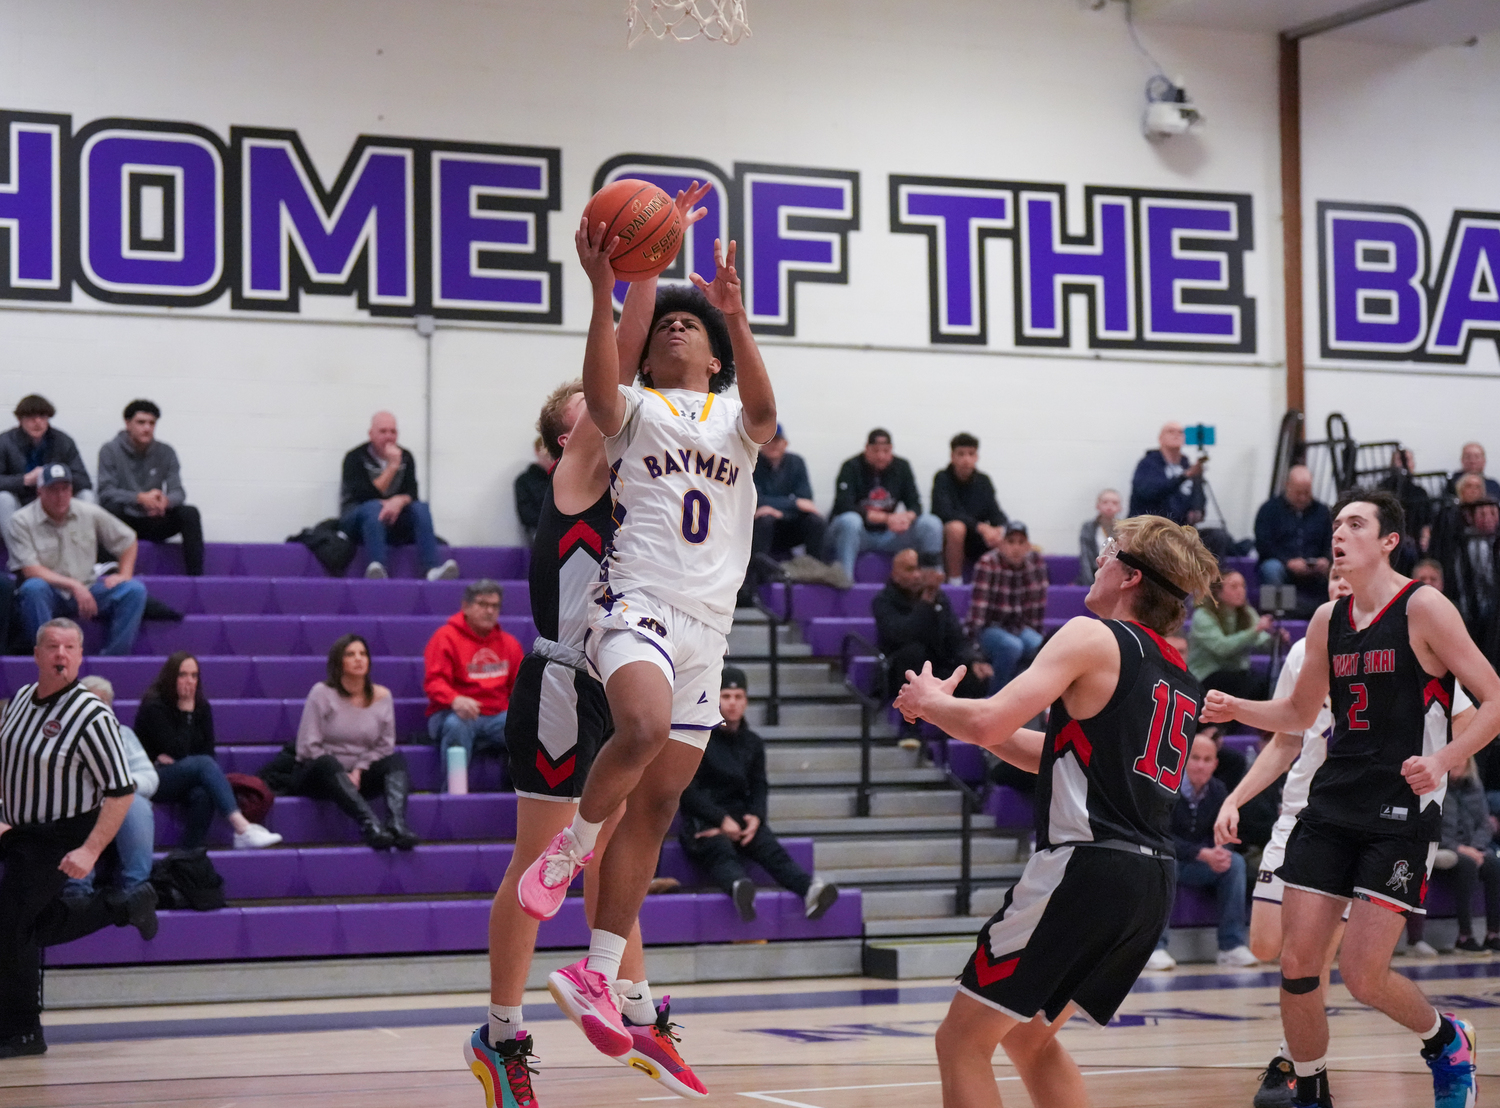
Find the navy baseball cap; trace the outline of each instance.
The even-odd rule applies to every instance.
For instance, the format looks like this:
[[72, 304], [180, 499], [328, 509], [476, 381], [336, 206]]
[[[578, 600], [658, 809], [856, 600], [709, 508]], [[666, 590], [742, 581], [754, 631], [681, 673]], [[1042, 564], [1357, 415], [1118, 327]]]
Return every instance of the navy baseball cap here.
[[1004, 534], [1009, 535], [1013, 533], [1018, 533], [1029, 536], [1027, 526], [1024, 522], [1014, 519], [1010, 519], [1006, 524], [1004, 530]]
[[52, 463], [43, 467], [38, 482], [38, 487], [45, 487], [56, 484], [65, 483], [72, 485], [73, 481], [71, 473], [67, 466], [59, 463]]

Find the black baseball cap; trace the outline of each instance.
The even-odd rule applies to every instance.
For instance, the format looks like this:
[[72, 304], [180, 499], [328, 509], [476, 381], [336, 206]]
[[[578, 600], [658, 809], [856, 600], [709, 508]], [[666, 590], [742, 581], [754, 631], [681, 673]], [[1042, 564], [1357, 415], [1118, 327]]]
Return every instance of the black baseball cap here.
[[721, 690], [738, 689], [748, 691], [748, 685], [746, 676], [743, 670], [737, 667], [727, 665], [722, 668]]
[[1024, 522], [1014, 519], [1007, 520], [1004, 530], [1004, 534], [1009, 535], [1013, 533], [1018, 533], [1029, 536], [1027, 526]]

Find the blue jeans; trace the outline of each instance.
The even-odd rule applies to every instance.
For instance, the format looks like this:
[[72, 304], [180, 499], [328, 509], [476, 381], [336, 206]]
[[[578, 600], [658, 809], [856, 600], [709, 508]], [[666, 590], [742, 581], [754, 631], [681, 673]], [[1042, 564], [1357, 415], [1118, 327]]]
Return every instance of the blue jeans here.
[[1259, 562], [1257, 567], [1261, 582], [1268, 585], [1278, 586], [1288, 584], [1289, 574], [1284, 562], [1276, 559], [1264, 559]]
[[898, 534], [887, 530], [873, 531], [866, 529], [863, 518], [859, 513], [850, 511], [837, 516], [830, 522], [827, 540], [832, 546], [836, 557], [852, 580], [857, 557], [861, 552], [869, 550], [890, 553], [913, 547], [923, 553], [940, 553], [942, 548], [943, 524], [936, 516], [929, 513], [918, 516], [907, 531]]
[[1034, 657], [1042, 645], [1042, 634], [1030, 627], [1024, 627], [1016, 634], [997, 626], [991, 625], [982, 630], [978, 644], [995, 671], [988, 691], [992, 695], [1014, 678], [1022, 660]]
[[215, 759], [209, 755], [191, 755], [166, 765], [158, 764], [159, 784], [154, 799], [163, 803], [184, 802], [187, 808], [182, 845], [191, 848], [204, 845], [215, 810], [226, 818], [239, 810], [232, 789]]
[[492, 715], [480, 715], [470, 721], [462, 720], [452, 709], [443, 709], [429, 717], [427, 723], [429, 737], [439, 745], [439, 769], [445, 773], [447, 750], [453, 746], [462, 746], [466, 755], [466, 764], [472, 765], [476, 744], [482, 752], [487, 749], [505, 752], [505, 727], [507, 712], [502, 712]]
[[[146, 588], [139, 580], [131, 579], [106, 588], [101, 577], [89, 589], [98, 606], [97, 618], [108, 625], [107, 641], [101, 655], [129, 655], [137, 636], [147, 600]], [[77, 619], [79, 615], [76, 599], [69, 593], [59, 589], [34, 576], [23, 582], [17, 591], [21, 619], [27, 643], [33, 643], [39, 627], [53, 618], [64, 617]]]
[[1206, 862], [1196, 860], [1191, 862], [1177, 864], [1177, 879], [1179, 884], [1199, 888], [1213, 888], [1217, 895], [1219, 918], [1217, 936], [1219, 952], [1226, 952], [1248, 943], [1246, 898], [1247, 894], [1245, 859], [1239, 854], [1231, 852], [1231, 867], [1222, 874], [1215, 873]]
[[[120, 887], [126, 890], [149, 880], [153, 863], [154, 833], [154, 820], [151, 800], [137, 793], [113, 841], [120, 859]], [[64, 896], [88, 896], [94, 891], [94, 870], [80, 879], [70, 879], [64, 889]]]
[[339, 529], [352, 538], [358, 538], [372, 561], [388, 565], [388, 549], [394, 537], [398, 542], [410, 535], [417, 545], [422, 569], [429, 570], [439, 565], [438, 549], [428, 503], [413, 500], [388, 527], [379, 520], [382, 501], [370, 500], [346, 509], [339, 519]]

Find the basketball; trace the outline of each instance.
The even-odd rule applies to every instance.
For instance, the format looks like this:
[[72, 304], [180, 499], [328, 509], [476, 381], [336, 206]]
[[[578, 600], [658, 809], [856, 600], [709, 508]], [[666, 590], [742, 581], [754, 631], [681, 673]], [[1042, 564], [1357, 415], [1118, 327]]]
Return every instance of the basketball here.
[[682, 243], [684, 220], [672, 199], [665, 191], [646, 181], [626, 178], [614, 181], [595, 193], [586, 206], [584, 214], [590, 228], [606, 222], [605, 242], [618, 235], [620, 244], [611, 255], [612, 268], [619, 279], [630, 282], [651, 278], [665, 270], [674, 260]]

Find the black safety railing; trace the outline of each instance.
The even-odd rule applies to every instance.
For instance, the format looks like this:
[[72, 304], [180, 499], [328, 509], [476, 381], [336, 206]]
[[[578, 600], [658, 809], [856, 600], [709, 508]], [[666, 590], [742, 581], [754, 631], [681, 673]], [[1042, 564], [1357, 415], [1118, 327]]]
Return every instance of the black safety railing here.
[[792, 589], [787, 585], [780, 590], [783, 610], [779, 612], [765, 602], [758, 587], [753, 595], [753, 606], [765, 616], [768, 630], [768, 644], [767, 648], [769, 676], [765, 721], [767, 725], [774, 726], [779, 724], [779, 710], [781, 705], [779, 664], [780, 660], [779, 647], [782, 627], [791, 623], [793, 619]]
[[877, 681], [883, 684], [886, 659], [876, 646], [863, 636], [856, 633], [848, 633], [843, 639], [840, 651], [841, 670], [846, 690], [857, 700], [861, 710], [860, 740], [860, 774], [856, 792], [855, 815], [861, 817], [870, 816], [872, 787], [872, 732], [875, 715], [884, 705], [884, 700], [861, 689], [850, 676], [851, 663], [856, 652], [875, 656], [877, 660]]
[[970, 914], [973, 888], [972, 865], [973, 817], [982, 804], [980, 796], [969, 784], [945, 767], [945, 772], [950, 785], [959, 791], [961, 799], [960, 843], [960, 873], [955, 895], [955, 916], [966, 916]]

